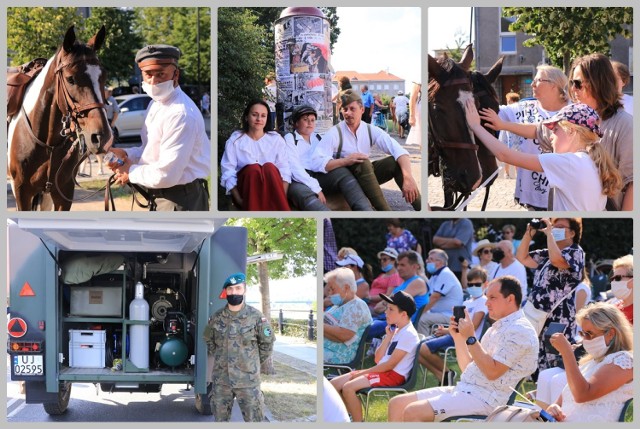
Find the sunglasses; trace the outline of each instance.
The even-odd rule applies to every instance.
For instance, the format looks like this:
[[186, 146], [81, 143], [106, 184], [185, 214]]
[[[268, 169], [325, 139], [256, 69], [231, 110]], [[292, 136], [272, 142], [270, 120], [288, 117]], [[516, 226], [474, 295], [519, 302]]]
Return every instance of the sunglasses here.
[[490, 249], [482, 249], [480, 253], [487, 254], [492, 253], [492, 250]]
[[482, 283], [478, 282], [480, 283], [468, 283], [468, 287], [481, 287], [482, 285]]
[[576, 79], [572, 79], [574, 80], [570, 80], [570, 83], [575, 89], [580, 90], [583, 88], [582, 80]]
[[592, 333], [588, 331], [582, 331], [582, 330], [577, 333], [582, 337], [582, 338], [587, 340], [591, 340], [598, 337], [606, 334], [606, 331], [601, 333]]
[[552, 81], [548, 79], [538, 78], [534, 78], [533, 81], [534, 84], [538, 84], [544, 82], [548, 83], [552, 83]]
[[619, 281], [624, 278], [633, 278], [632, 276], [624, 275], [615, 275], [610, 277], [610, 281]]

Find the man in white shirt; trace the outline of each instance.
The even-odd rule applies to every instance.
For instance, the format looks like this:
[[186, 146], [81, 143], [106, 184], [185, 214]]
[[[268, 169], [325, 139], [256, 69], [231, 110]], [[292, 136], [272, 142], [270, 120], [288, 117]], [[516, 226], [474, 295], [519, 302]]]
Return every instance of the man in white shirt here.
[[442, 421], [449, 417], [464, 415], [487, 415], [500, 405], [505, 405], [514, 388], [520, 380], [534, 372], [537, 366], [538, 344], [537, 334], [520, 309], [522, 299], [520, 283], [512, 275], [492, 281], [486, 291], [488, 316], [495, 321], [479, 342], [475, 336], [475, 329], [469, 313], [465, 310], [465, 317], [457, 322], [451, 317], [449, 332], [454, 339], [456, 350], [456, 357], [462, 373], [460, 381], [456, 386], [436, 387], [400, 395], [391, 399], [388, 406], [389, 421], [424, 422]]
[[[404, 199], [413, 206], [416, 211], [420, 210], [421, 201], [418, 186], [411, 172], [411, 162], [408, 152], [404, 149], [384, 131], [361, 121], [364, 110], [361, 96], [356, 91], [349, 89], [341, 93], [341, 108], [344, 119], [328, 131], [323, 137], [314, 154], [313, 171], [321, 173], [326, 173], [336, 168], [343, 167], [348, 167], [356, 177], [362, 188], [376, 210], [381, 211], [390, 211], [390, 207], [383, 194], [379, 185], [393, 179], [402, 191]], [[368, 159], [373, 145], [384, 152], [391, 156], [372, 162]]]
[[528, 294], [528, 286], [526, 269], [523, 264], [516, 259], [513, 252], [513, 243], [508, 240], [503, 240], [496, 244], [493, 254], [493, 258], [499, 264], [498, 267], [491, 272], [488, 272], [489, 280], [491, 280], [508, 275], [513, 276], [519, 280], [522, 291], [522, 302], [525, 302]]
[[110, 149], [124, 164], [120, 166], [113, 162], [108, 166], [116, 171], [117, 182], [122, 184], [131, 183], [145, 188], [151, 200], [150, 210], [167, 211], [209, 211], [209, 197], [206, 179], [210, 174], [210, 141], [206, 134], [204, 120], [198, 107], [181, 89], [178, 84], [179, 72], [178, 63], [181, 53], [178, 48], [167, 45], [149, 45], [139, 50], [135, 57], [142, 74], [144, 91], [152, 98], [141, 133], [142, 145], [124, 150], [119, 148]]

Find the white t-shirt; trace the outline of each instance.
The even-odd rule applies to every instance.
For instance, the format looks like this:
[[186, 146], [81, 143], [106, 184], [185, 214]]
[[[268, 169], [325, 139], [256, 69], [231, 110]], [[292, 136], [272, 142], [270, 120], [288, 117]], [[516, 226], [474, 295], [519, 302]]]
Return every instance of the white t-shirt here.
[[627, 94], [623, 94], [621, 101], [624, 109], [628, 114], [633, 115], [633, 97]]
[[573, 153], [548, 153], [539, 155], [539, 160], [551, 187], [555, 188], [553, 206], [553, 211], [604, 211], [606, 204], [606, 197], [602, 192], [602, 186], [598, 172], [594, 162], [586, 152], [577, 152]]
[[[480, 312], [484, 313], [484, 317], [488, 315], [488, 310], [486, 306], [487, 296], [483, 295], [477, 298], [472, 298], [467, 300], [462, 304], [468, 309], [469, 315], [473, 318], [474, 313]], [[483, 319], [475, 331], [475, 337], [481, 339], [484, 322], [484, 318]]]
[[397, 115], [408, 110], [409, 100], [406, 96], [402, 95], [403, 96], [397, 96], [394, 98], [394, 102], [396, 109], [396, 113]]
[[294, 131], [295, 135], [291, 133], [286, 134], [284, 138], [288, 149], [290, 169], [291, 168], [292, 179], [309, 187], [314, 193], [318, 194], [322, 190], [317, 180], [309, 175], [306, 170], [310, 163], [311, 153], [319, 141], [316, 133], [312, 133], [310, 137], [310, 143], [305, 140], [297, 131]]
[[488, 272], [488, 279], [492, 280], [496, 278], [504, 276], [509, 275], [516, 277], [519, 281], [521, 285], [522, 295], [522, 303], [526, 302], [526, 298], [528, 293], [528, 285], [527, 280], [526, 269], [522, 263], [515, 259], [511, 264], [504, 268], [499, 264], [497, 269], [492, 272]]
[[332, 384], [328, 381], [326, 377], [323, 377], [323, 421], [335, 423], [344, 422], [350, 422], [349, 414], [341, 397]]
[[419, 340], [418, 334], [412, 323], [408, 323], [404, 328], [396, 330], [393, 334], [393, 337], [384, 355], [378, 364], [388, 361], [395, 350], [398, 349], [407, 352], [394, 368], [393, 371], [406, 378], [412, 370], [416, 351]]

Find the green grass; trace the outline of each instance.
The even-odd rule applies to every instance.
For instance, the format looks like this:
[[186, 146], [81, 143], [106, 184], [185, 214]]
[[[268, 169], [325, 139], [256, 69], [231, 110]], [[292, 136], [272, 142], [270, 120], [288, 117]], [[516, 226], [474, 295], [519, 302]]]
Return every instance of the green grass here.
[[[107, 182], [106, 180], [90, 180], [88, 181], [84, 181], [80, 183], [80, 187], [86, 191], [94, 192], [104, 188]], [[130, 187], [126, 186], [122, 186], [113, 184], [111, 188], [114, 198], [131, 197]]]

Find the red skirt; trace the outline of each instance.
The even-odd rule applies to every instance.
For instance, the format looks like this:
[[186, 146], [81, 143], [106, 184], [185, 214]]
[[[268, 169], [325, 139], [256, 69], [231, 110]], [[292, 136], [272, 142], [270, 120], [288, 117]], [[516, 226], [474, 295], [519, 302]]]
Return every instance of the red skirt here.
[[238, 174], [238, 189], [243, 200], [243, 205], [242, 210], [255, 211], [291, 211], [283, 186], [283, 180], [277, 167], [272, 163], [265, 163], [264, 165], [252, 164], [245, 166]]

